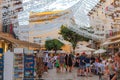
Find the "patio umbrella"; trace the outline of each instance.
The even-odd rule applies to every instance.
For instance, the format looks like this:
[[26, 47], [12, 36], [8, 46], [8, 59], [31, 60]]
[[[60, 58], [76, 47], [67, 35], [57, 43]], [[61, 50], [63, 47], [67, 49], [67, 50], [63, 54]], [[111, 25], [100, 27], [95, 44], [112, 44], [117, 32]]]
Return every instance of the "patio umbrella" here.
[[91, 51], [95, 51], [95, 49], [89, 48], [85, 46], [79, 46], [79, 48], [74, 51], [77, 52], [82, 52], [86, 51], [87, 52]]
[[107, 51], [103, 49], [99, 49], [94, 52], [95, 54], [102, 53], [106, 52]]
[[57, 53], [67, 53], [63, 50], [58, 50]]
[[49, 53], [55, 53], [55, 51], [49, 51]]

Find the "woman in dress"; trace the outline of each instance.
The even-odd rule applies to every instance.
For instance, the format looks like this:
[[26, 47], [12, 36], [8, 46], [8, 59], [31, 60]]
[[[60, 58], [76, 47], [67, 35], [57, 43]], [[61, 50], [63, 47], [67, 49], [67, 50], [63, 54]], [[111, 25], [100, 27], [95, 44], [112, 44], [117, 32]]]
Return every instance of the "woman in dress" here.
[[73, 71], [72, 70], [72, 67], [73, 63], [72, 56], [73, 55], [69, 54], [68, 60], [69, 72]]

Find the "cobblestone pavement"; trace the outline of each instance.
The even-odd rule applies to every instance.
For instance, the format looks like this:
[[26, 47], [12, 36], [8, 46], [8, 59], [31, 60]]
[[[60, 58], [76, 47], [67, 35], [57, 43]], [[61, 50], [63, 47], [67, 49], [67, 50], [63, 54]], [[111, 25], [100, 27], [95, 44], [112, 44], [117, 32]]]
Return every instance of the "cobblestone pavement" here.
[[84, 76], [80, 77], [82, 76], [78, 77], [76, 71], [77, 73], [77, 69], [74, 69], [71, 73], [67, 72], [56, 73], [56, 69], [51, 69], [47, 72], [49, 73], [44, 73], [42, 78], [45, 80], [99, 80], [98, 77], [99, 76], [93, 75], [91, 76], [93, 77], [82, 77]]

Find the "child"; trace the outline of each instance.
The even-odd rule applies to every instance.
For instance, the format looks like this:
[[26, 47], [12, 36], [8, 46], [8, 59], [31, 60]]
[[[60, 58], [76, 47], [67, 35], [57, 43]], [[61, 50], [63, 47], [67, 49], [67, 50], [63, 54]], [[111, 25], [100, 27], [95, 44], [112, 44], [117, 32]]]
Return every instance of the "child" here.
[[57, 59], [55, 64], [56, 68], [56, 71], [57, 73], [60, 72], [60, 67], [59, 60]]

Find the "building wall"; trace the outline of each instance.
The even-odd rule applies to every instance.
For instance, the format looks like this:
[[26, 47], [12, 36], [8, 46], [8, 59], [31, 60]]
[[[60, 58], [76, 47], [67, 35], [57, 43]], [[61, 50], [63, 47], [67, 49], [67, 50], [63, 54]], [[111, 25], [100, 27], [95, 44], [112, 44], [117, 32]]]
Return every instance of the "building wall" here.
[[22, 12], [22, 4], [21, 0], [6, 0], [6, 2], [5, 0], [3, 4], [6, 4], [2, 6], [2, 11], [3, 9], [2, 14], [3, 20], [2, 18], [3, 24], [2, 22], [3, 26], [3, 30], [1, 31], [13, 34], [13, 27], [17, 27], [18, 25], [18, 14], [21, 10]]
[[70, 43], [64, 40], [63, 39], [61, 36], [62, 35], [59, 35], [60, 28], [63, 23], [62, 23], [58, 21], [59, 22], [55, 22], [43, 23], [31, 24], [30, 22], [30, 24], [26, 26], [25, 25], [23, 26], [18, 27], [20, 28], [16, 28], [16, 31], [19, 32], [18, 35], [20, 40], [28, 41], [34, 43], [40, 44], [44, 50], [45, 41], [51, 39], [58, 39], [65, 44], [66, 44], [63, 48], [64, 50], [68, 52], [69, 50], [70, 52], [70, 48], [71, 50], [69, 43], [70, 45]]
[[[114, 0], [106, 0], [106, 2], [102, 3], [100, 3], [93, 8], [91, 12], [93, 13], [89, 16], [91, 26], [93, 27], [94, 31], [102, 31], [106, 31], [111, 29], [111, 26], [110, 21], [112, 21], [110, 18], [105, 15], [106, 9], [106, 7], [110, 5], [113, 1]], [[99, 4], [102, 6], [97, 7], [95, 7], [99, 5]], [[106, 29], [106, 27], [107, 27], [107, 28]], [[96, 33], [97, 33], [98, 32], [96, 32]]]
[[[94, 29], [94, 33], [98, 35], [102, 35], [106, 37], [107, 39], [108, 35], [112, 36], [110, 35], [115, 33], [113, 32], [118, 32], [120, 29], [119, 19], [116, 19], [115, 20], [116, 15], [119, 15], [120, 17], [120, 13], [119, 12], [117, 13], [116, 9], [119, 10], [120, 10], [118, 7], [120, 7], [120, 6], [116, 7], [115, 6], [115, 1], [118, 1], [119, 2], [119, 0], [105, 0], [104, 2], [100, 2], [90, 11], [88, 15], [89, 15], [90, 23], [93, 29]], [[119, 5], [120, 5], [120, 4], [117, 4]], [[116, 17], [118, 18], [118, 16]]]
[[[2, 30], [2, 7], [0, 6], [0, 33]], [[0, 5], [3, 5], [2, 4], [2, 0], [0, 0]]]

